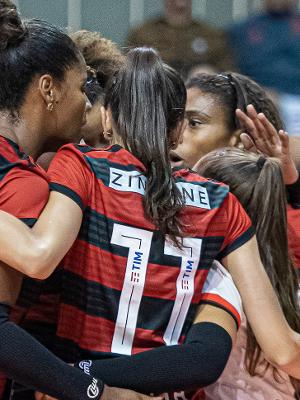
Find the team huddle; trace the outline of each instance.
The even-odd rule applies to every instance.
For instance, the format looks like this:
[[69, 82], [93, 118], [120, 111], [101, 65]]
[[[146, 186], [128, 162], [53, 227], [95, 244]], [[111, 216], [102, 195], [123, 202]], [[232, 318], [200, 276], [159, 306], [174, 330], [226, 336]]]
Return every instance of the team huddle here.
[[178, 73], [164, 62], [153, 48], [144, 47], [131, 49], [124, 56], [115, 44], [95, 33], [83, 31], [68, 36], [54, 26], [40, 20], [22, 20], [11, 0], [0, 0], [0, 334], [1, 399], [73, 400], [94, 399], [249, 399], [260, 393], [271, 399], [297, 399], [300, 375], [300, 318], [298, 300], [298, 279], [288, 247], [286, 212], [288, 191], [290, 204], [299, 202], [300, 192], [299, 174], [289, 152], [289, 141], [276, 107], [261, 87], [247, 77], [235, 73], [199, 74], [184, 83]]

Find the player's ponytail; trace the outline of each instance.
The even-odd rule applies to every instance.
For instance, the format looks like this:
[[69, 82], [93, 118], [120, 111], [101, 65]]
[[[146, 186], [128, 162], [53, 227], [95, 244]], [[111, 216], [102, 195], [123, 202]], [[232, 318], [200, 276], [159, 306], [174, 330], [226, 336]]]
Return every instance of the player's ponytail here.
[[[263, 264], [278, 298], [286, 318], [291, 328], [300, 334], [300, 315], [298, 301], [298, 282], [296, 273], [289, 255], [287, 233], [286, 202], [285, 188], [279, 160], [258, 155], [233, 148], [228, 148], [211, 152], [200, 161], [196, 167], [197, 171], [204, 176], [221, 181], [229, 185], [231, 191], [239, 200], [252, 220], [256, 233], [260, 256]], [[261, 350], [253, 333], [250, 326], [248, 326], [247, 335], [246, 365], [248, 372], [252, 375], [263, 375], [266, 370], [263, 366], [268, 366], [268, 362], [261, 363], [262, 357]], [[274, 368], [274, 375], [277, 379], [277, 370]]]
[[156, 52], [150, 48], [143, 47], [131, 50], [127, 56], [127, 61], [115, 78], [106, 100], [106, 105], [110, 106], [114, 123], [117, 131], [121, 137], [125, 147], [129, 151], [144, 164], [147, 170], [147, 183], [144, 201], [145, 214], [159, 229], [164, 234], [169, 234], [173, 241], [177, 242], [176, 237], [182, 235], [178, 215], [183, 205], [183, 200], [172, 176], [169, 155], [170, 147], [176, 146], [181, 131], [186, 101], [186, 90], [180, 76], [171, 68], [164, 64]]

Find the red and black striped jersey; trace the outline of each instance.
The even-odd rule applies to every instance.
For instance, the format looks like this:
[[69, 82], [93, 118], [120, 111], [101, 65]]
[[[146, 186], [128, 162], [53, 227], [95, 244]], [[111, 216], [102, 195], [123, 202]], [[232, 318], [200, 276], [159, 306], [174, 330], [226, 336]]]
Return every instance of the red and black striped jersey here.
[[[49, 181], [45, 171], [35, 163], [33, 159], [22, 151], [18, 145], [9, 139], [0, 136], [0, 209], [9, 213], [17, 217], [29, 226], [33, 226], [48, 200], [49, 194]], [[36, 282], [35, 284], [30, 285], [31, 299], [30, 303], [33, 303], [38, 297], [40, 283]], [[23, 285], [22, 292], [28, 281], [33, 282], [33, 280], [25, 279]], [[24, 299], [24, 305], [29, 299]]]
[[18, 145], [9, 139], [0, 136], [0, 209], [10, 213], [22, 220], [29, 226], [33, 225], [47, 202], [49, 195], [48, 179], [44, 170], [35, 163], [31, 157], [22, 152]]
[[[33, 226], [47, 202], [49, 195], [49, 184], [47, 176], [44, 170], [36, 164], [32, 158], [24, 153], [16, 143], [0, 135], [0, 209], [9, 213], [17, 217], [29, 226]], [[18, 308], [18, 321], [25, 312], [24, 304], [32, 303], [38, 299], [42, 289], [37, 281], [32, 287], [32, 280], [25, 278], [23, 282], [22, 293], [27, 293], [24, 297], [22, 303], [22, 307]], [[0, 397], [5, 382], [5, 378], [1, 374], [0, 379]], [[30, 292], [26, 289], [30, 286]]]
[[94, 150], [87, 146], [67, 145], [58, 152], [48, 171], [51, 181], [50, 188], [70, 197], [83, 209], [83, 219], [78, 238], [62, 263], [63, 273], [57, 332], [57, 354], [67, 361], [75, 361], [84, 358], [114, 353], [123, 354], [132, 354], [163, 345], [181, 343], [194, 318], [195, 311], [201, 299], [202, 288], [213, 260], [224, 256], [248, 241], [253, 234], [249, 218], [235, 197], [230, 194], [227, 186], [203, 178], [187, 170], [174, 172], [174, 178], [185, 199], [185, 206], [181, 215], [186, 232], [181, 249], [177, 248], [168, 238], [163, 236], [144, 214], [143, 199], [147, 181], [145, 166], [129, 152], [117, 145], [104, 150]]

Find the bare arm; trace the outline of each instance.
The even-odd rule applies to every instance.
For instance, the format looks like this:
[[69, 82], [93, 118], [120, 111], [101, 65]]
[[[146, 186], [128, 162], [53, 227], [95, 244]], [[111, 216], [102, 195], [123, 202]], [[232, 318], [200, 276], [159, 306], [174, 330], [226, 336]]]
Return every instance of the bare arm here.
[[11, 215], [1, 211], [0, 214], [0, 259], [15, 269], [31, 277], [39, 279], [44, 279], [50, 275], [72, 245], [78, 234], [82, 219], [82, 211], [78, 205], [68, 197], [57, 192], [51, 192], [48, 202], [38, 220], [32, 229], [28, 228], [24, 223]]
[[193, 324], [204, 322], [209, 322], [214, 323], [220, 326], [225, 329], [230, 336], [233, 343], [236, 338], [237, 328], [236, 324], [233, 318], [229, 314], [229, 313], [220, 308], [208, 304], [204, 304], [199, 306]]
[[20, 290], [23, 278], [23, 274], [16, 270], [1, 262], [0, 263], [0, 302], [11, 306], [14, 305], [18, 297]]
[[231, 253], [223, 259], [223, 263], [228, 269], [240, 293], [247, 318], [267, 360], [271, 363], [291, 376], [300, 379], [300, 335], [293, 331], [289, 326], [282, 312], [280, 305], [266, 273], [261, 262], [257, 246], [256, 238], [254, 237], [241, 247]]

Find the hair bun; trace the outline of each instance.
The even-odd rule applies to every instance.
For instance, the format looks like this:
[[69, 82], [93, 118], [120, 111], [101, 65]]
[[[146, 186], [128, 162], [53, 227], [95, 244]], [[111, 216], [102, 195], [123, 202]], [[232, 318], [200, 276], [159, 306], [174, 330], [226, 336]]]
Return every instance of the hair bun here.
[[16, 43], [21, 40], [25, 33], [25, 29], [22, 22], [17, 10], [16, 6], [9, 0], [0, 0], [0, 51], [5, 49], [9, 46]]

